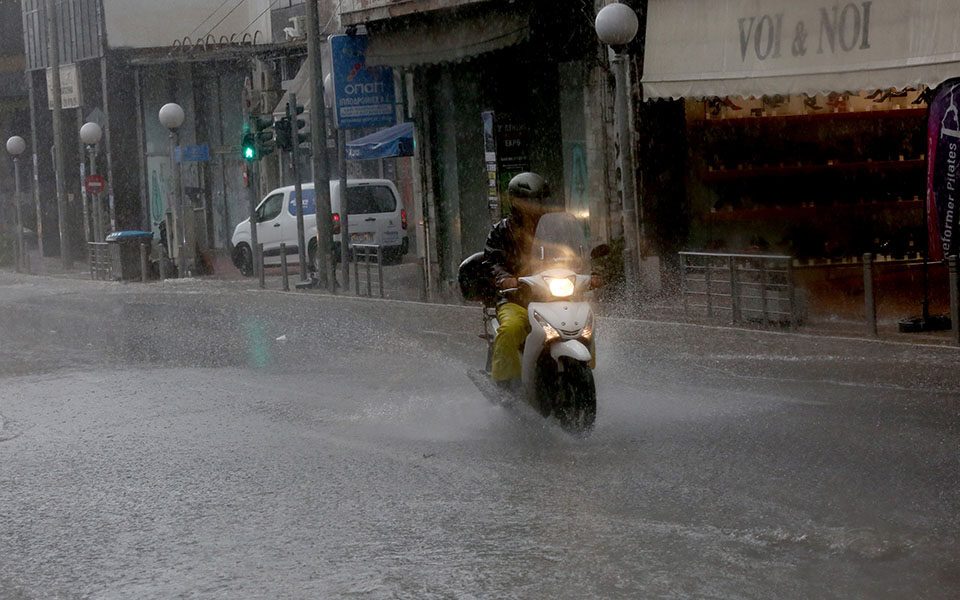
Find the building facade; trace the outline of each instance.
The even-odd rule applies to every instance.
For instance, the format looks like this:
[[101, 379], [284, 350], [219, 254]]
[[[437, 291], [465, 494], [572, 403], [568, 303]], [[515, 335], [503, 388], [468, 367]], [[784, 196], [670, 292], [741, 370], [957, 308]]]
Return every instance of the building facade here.
[[[29, 107], [24, 75], [25, 60], [19, 2], [2, 2], [0, 6], [0, 139], [1, 147], [10, 136], [18, 135], [29, 139]], [[0, 260], [12, 258], [11, 248], [15, 233], [14, 227], [16, 211], [14, 200], [15, 185], [13, 175], [13, 163], [3, 150], [0, 162], [0, 234], [3, 238]], [[33, 230], [35, 218], [31, 211], [32, 205], [27, 196], [21, 207], [21, 215], [27, 228]], [[30, 182], [32, 168], [26, 155], [20, 162], [21, 180], [24, 187]]]
[[512, 175], [528, 169], [542, 174], [552, 185], [552, 202], [580, 216], [594, 241], [619, 236], [619, 213], [610, 133], [612, 98], [605, 51], [599, 44], [592, 26], [597, 4], [586, 0], [558, 4], [535, 0], [508, 2], [485, 0], [391, 2], [375, 0], [346, 0], [340, 4], [340, 18], [344, 28], [363, 26], [369, 38], [367, 64], [393, 66], [404, 89], [407, 117], [417, 125], [418, 190], [421, 202], [419, 218], [425, 225], [436, 280], [451, 288], [461, 259], [482, 249], [490, 225], [506, 211], [506, 184]]
[[[250, 81], [257, 102], [268, 108], [282, 76], [275, 61], [304, 46], [302, 36], [274, 32], [273, 17], [284, 18], [287, 27], [296, 28], [288, 13], [297, 11], [296, 3], [286, 2], [283, 8], [268, 0], [248, 0], [228, 5], [218, 0], [180, 0], [160, 3], [143, 0], [57, 0], [64, 116], [63, 141], [67, 178], [66, 220], [74, 250], [81, 253], [84, 240], [92, 240], [93, 201], [82, 191], [82, 182], [91, 165], [77, 133], [84, 122], [97, 121], [105, 132], [98, 150], [98, 172], [104, 174], [109, 188], [102, 199], [104, 230], [155, 229], [166, 218], [173, 199], [173, 155], [169, 135], [157, 118], [160, 106], [175, 101], [185, 108], [186, 120], [178, 132], [181, 146], [191, 146], [182, 165], [187, 228], [199, 249], [224, 247], [246, 205], [238, 146], [242, 123], [244, 81]], [[47, 70], [46, 1], [26, 0], [22, 7], [27, 82], [31, 100], [32, 148], [51, 148], [53, 139]], [[59, 241], [55, 184], [50, 153], [36, 150], [37, 173], [34, 196], [42, 221], [47, 254], [54, 254]]]

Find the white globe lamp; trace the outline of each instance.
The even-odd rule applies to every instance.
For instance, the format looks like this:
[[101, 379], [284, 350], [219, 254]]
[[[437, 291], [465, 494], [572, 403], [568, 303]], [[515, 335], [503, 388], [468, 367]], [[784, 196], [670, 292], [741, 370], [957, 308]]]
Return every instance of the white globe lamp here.
[[595, 24], [595, 28], [600, 41], [614, 47], [627, 45], [633, 40], [638, 32], [639, 24], [636, 12], [626, 4], [614, 3], [606, 6], [597, 13]]
[[21, 136], [12, 136], [7, 140], [6, 147], [8, 153], [15, 157], [20, 155], [26, 150], [26, 142]]
[[80, 130], [80, 137], [82, 142], [88, 146], [92, 146], [98, 144], [102, 137], [103, 132], [101, 126], [94, 122], [88, 122], [83, 125]]
[[182, 107], [175, 103], [168, 103], [161, 107], [159, 114], [159, 120], [164, 127], [170, 130], [176, 130], [182, 125], [185, 119], [185, 114]]

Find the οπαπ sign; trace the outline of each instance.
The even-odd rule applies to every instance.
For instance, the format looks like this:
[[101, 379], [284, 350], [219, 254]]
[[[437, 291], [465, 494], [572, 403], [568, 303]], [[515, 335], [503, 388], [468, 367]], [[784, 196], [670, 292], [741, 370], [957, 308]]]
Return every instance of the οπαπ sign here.
[[333, 66], [332, 70], [337, 124], [339, 129], [362, 128], [378, 128], [392, 126], [396, 121], [396, 108], [393, 72], [390, 67], [368, 66], [366, 62], [367, 35], [335, 35], [330, 37]]

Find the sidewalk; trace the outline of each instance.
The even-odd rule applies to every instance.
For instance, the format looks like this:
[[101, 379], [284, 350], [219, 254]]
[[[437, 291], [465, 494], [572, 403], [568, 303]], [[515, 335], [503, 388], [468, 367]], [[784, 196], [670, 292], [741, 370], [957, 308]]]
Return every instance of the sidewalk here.
[[[710, 319], [684, 314], [681, 299], [673, 295], [664, 295], [644, 302], [626, 314], [622, 307], [600, 306], [598, 312], [606, 316], [664, 322], [672, 322], [769, 331], [779, 331], [804, 335], [871, 339], [865, 321], [836, 314], [827, 314], [812, 310], [806, 321], [794, 330], [786, 327], [743, 324], [735, 325], [721, 318]], [[409, 262], [383, 267], [383, 298], [388, 300], [409, 301], [422, 301], [419, 263]], [[259, 281], [255, 278], [245, 277], [230, 263], [229, 258], [221, 257], [214, 262], [215, 274], [182, 280], [168, 280], [167, 284], [179, 283], [214, 284], [220, 288], [239, 292], [257, 290]], [[883, 341], [921, 345], [954, 346], [952, 332], [900, 333], [898, 329], [898, 319], [914, 315], [906, 314], [893, 318], [883, 318], [878, 321], [878, 339]], [[83, 280], [91, 280], [89, 269], [85, 261], [76, 261], [71, 269], [64, 269], [58, 257], [44, 257], [41, 274], [50, 277]], [[282, 291], [281, 268], [266, 268], [265, 290]], [[300, 280], [299, 270], [292, 266], [289, 271], [290, 293], [327, 294], [325, 290], [296, 290], [296, 285]], [[371, 296], [380, 299], [376, 267], [371, 266]], [[343, 296], [357, 297], [353, 265], [350, 267], [350, 288]], [[360, 265], [361, 297], [366, 297], [367, 284], [365, 267]], [[12, 267], [6, 267], [3, 271], [13, 273]], [[143, 285], [138, 280], [128, 285]], [[36, 272], [36, 260], [32, 264]], [[447, 304], [463, 304], [455, 301]], [[146, 285], [157, 285], [157, 281]]]

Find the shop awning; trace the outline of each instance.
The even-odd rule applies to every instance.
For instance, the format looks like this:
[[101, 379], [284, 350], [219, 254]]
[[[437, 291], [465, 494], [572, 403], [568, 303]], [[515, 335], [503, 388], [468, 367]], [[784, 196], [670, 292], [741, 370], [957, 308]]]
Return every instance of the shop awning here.
[[486, 11], [478, 14], [461, 15], [454, 19], [426, 15], [395, 29], [389, 29], [390, 21], [386, 22], [384, 28], [371, 31], [367, 55], [367, 65], [408, 66], [466, 60], [481, 54], [518, 44], [526, 40], [529, 33], [528, 15], [521, 11], [502, 12], [496, 11]]
[[752, 97], [775, 94], [822, 93], [927, 85], [932, 87], [960, 73], [960, 2], [937, 0], [865, 0], [850, 2], [813, 0], [649, 0], [643, 82], [645, 98], [736, 96]]
[[346, 157], [350, 160], [359, 160], [380, 159], [413, 155], [414, 146], [413, 142], [414, 128], [413, 123], [406, 122], [384, 129], [347, 143], [346, 148]]

